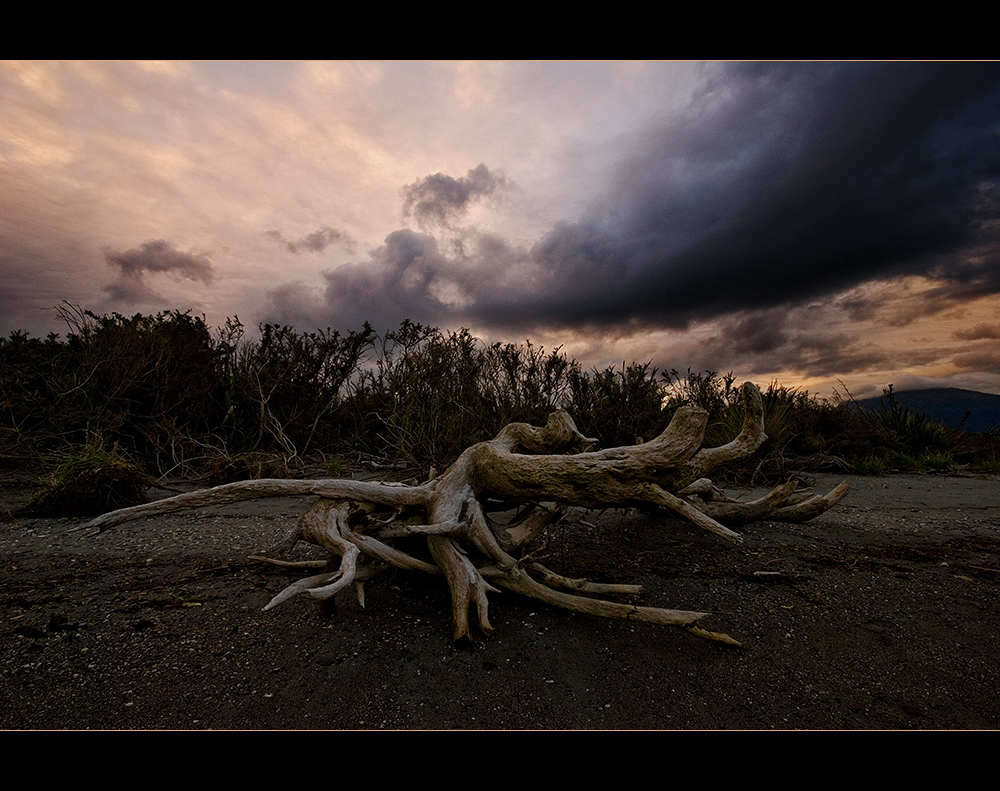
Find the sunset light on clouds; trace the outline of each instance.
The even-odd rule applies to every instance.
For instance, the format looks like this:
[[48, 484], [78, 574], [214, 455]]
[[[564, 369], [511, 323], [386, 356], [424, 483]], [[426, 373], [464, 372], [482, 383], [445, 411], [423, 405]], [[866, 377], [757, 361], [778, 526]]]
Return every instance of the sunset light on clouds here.
[[1000, 394], [1000, 63], [355, 62], [5, 62], [0, 67], [0, 331], [64, 332], [53, 307], [66, 301], [103, 314], [190, 310], [216, 326], [235, 314], [249, 327], [265, 321], [350, 330], [369, 322], [381, 333], [408, 319], [449, 329], [467, 327], [480, 337], [560, 346], [589, 366], [651, 361], [661, 369], [734, 371], [738, 377], [802, 386], [825, 396], [842, 379], [858, 397], [895, 387], [960, 387]]

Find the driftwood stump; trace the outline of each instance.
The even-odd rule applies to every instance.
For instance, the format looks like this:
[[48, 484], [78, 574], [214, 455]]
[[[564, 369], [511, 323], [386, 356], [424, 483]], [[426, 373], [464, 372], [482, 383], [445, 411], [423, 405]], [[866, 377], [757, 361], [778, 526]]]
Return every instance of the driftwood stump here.
[[[794, 499], [795, 483], [780, 485], [758, 501], [742, 502], [729, 499], [706, 477], [714, 468], [751, 455], [765, 439], [760, 391], [750, 382], [742, 386], [746, 409], [741, 433], [729, 444], [713, 448], [701, 448], [708, 416], [700, 407], [681, 406], [662, 435], [644, 444], [593, 451], [594, 441], [581, 435], [567, 411], [555, 410], [543, 428], [521, 423], [509, 424], [493, 439], [469, 447], [443, 475], [415, 486], [337, 479], [319, 480], [263, 479], [229, 484], [104, 514], [84, 526], [105, 529], [135, 518], [270, 496], [311, 495], [319, 497], [288, 536], [259, 560], [294, 566], [271, 556], [285, 554], [301, 539], [328, 550], [337, 567], [289, 585], [264, 608], [269, 609], [296, 595], [325, 600], [352, 586], [363, 606], [365, 581], [389, 566], [444, 576], [451, 590], [452, 639], [471, 638], [470, 612], [474, 612], [481, 631], [490, 634], [487, 594], [501, 588], [582, 613], [684, 627], [699, 636], [738, 645], [731, 637], [694, 626], [709, 614], [629, 605], [588, 596], [639, 592], [639, 586], [595, 584], [562, 576], [532, 561], [524, 551], [546, 526], [562, 518], [569, 506], [593, 508], [634, 507], [667, 509], [705, 529], [737, 543], [742, 537], [729, 527], [760, 519], [800, 522], [811, 519], [836, 504], [849, 490], [846, 482], [825, 495]], [[425, 536], [433, 563], [413, 556], [394, 546], [401, 538]], [[491, 519], [486, 512], [508, 511], [521, 505], [516, 517], [502, 524]]]

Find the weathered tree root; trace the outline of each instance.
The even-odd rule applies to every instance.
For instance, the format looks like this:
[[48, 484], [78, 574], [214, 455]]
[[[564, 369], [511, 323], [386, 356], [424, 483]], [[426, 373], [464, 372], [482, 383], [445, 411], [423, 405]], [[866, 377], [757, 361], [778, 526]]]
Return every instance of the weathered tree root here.
[[[709, 614], [638, 606], [596, 599], [582, 594], [636, 594], [640, 586], [600, 585], [559, 575], [533, 561], [523, 550], [549, 525], [565, 516], [565, 506], [663, 508], [733, 542], [743, 538], [729, 527], [761, 519], [805, 522], [830, 508], [848, 493], [847, 482], [825, 495], [794, 501], [795, 483], [783, 484], [755, 502], [728, 499], [706, 476], [712, 469], [752, 454], [765, 439], [760, 391], [748, 382], [742, 386], [746, 409], [741, 433], [730, 443], [716, 448], [701, 448], [708, 416], [700, 407], [681, 407], [665, 431], [654, 440], [640, 445], [595, 451], [564, 410], [553, 411], [544, 427], [510, 423], [494, 439], [469, 447], [445, 473], [423, 484], [408, 486], [346, 480], [257, 480], [224, 485], [106, 514], [83, 526], [102, 530], [129, 520], [178, 510], [273, 496], [312, 495], [319, 498], [300, 519], [294, 530], [267, 554], [283, 556], [300, 540], [316, 544], [330, 553], [326, 571], [295, 582], [273, 598], [265, 610], [298, 595], [324, 600], [352, 586], [363, 606], [365, 582], [384, 568], [395, 567], [445, 576], [451, 591], [452, 637], [472, 639], [472, 613], [484, 633], [490, 634], [487, 594], [503, 588], [561, 608], [600, 616], [682, 627], [697, 636], [739, 646], [733, 638], [693, 625]], [[417, 558], [397, 546], [400, 539], [423, 536], [431, 559]], [[525, 506], [512, 520], [499, 524], [485, 514], [498, 505], [506, 509]], [[585, 452], [566, 453], [574, 446], [585, 446]]]

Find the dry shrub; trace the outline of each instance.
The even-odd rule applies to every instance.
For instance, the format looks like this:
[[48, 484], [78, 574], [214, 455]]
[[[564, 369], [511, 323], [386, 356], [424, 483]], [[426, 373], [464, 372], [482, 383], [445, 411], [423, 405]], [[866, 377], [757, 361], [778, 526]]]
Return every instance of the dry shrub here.
[[113, 453], [107, 453], [89, 445], [82, 453], [67, 458], [57, 466], [45, 483], [44, 488], [35, 494], [19, 511], [26, 515], [56, 517], [91, 516], [147, 502], [146, 491], [151, 481], [141, 468], [122, 459]]
[[584, 373], [578, 369], [572, 372], [570, 397], [565, 405], [584, 434], [598, 438], [603, 447], [625, 446], [656, 437], [664, 430], [673, 411], [664, 409], [665, 388], [657, 379], [658, 370], [650, 364], [623, 363], [621, 368], [608, 368]]
[[292, 478], [300, 471], [291, 464], [289, 458], [279, 454], [260, 452], [248, 452], [232, 455], [220, 455], [207, 458], [198, 466], [198, 478], [210, 486], [215, 486], [245, 480], [268, 478]]
[[[466, 330], [447, 332], [408, 321], [379, 338], [367, 324], [361, 332], [300, 332], [289, 326], [261, 325], [259, 339], [249, 338], [237, 317], [212, 333], [201, 318], [174, 311], [151, 316], [98, 315], [67, 305], [61, 311], [70, 331], [64, 342], [53, 335], [41, 341], [16, 332], [0, 343], [0, 454], [19, 458], [42, 457], [97, 436], [160, 474], [197, 474], [213, 484], [261, 476], [280, 477], [300, 472], [307, 454], [320, 457], [361, 453], [414, 465], [446, 467], [468, 446], [491, 437], [509, 422], [543, 423], [553, 407], [566, 407], [584, 434], [598, 438], [603, 447], [629, 445], [658, 435], [681, 404], [695, 404], [709, 411], [706, 445], [729, 442], [740, 428], [742, 409], [734, 374], [659, 372], [648, 362], [587, 371], [558, 348], [547, 350], [528, 343], [486, 343]], [[995, 466], [1000, 451], [975, 444], [895, 405], [874, 415], [859, 413], [843, 401], [825, 401], [772, 382], [763, 394], [767, 442], [734, 473], [742, 480], [772, 481], [797, 468], [788, 459], [830, 458], [847, 465], [871, 458], [886, 460], [894, 453], [950, 455], [961, 463], [978, 459]]]
[[342, 418], [352, 424], [354, 445], [339, 448], [395, 457], [414, 464], [446, 466], [471, 444], [490, 438], [509, 422], [543, 422], [553, 408], [565, 404], [571, 373], [580, 367], [557, 349], [548, 353], [529, 344], [486, 344], [466, 330], [445, 332], [405, 320], [401, 326], [377, 341], [375, 363], [361, 370], [343, 407]]

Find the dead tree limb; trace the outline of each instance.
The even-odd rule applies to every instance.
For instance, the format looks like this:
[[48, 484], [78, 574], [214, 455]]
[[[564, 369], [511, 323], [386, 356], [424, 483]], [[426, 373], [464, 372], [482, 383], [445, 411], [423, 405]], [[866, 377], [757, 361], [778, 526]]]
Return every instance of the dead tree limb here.
[[[714, 469], [752, 454], [765, 439], [760, 391], [748, 382], [742, 386], [746, 416], [740, 433], [732, 442], [716, 448], [701, 448], [708, 417], [703, 409], [687, 405], [678, 409], [666, 430], [654, 440], [635, 446], [593, 450], [594, 441], [583, 436], [565, 410], [553, 411], [544, 427], [510, 423], [493, 439], [469, 447], [446, 472], [423, 484], [408, 486], [346, 480], [258, 480], [230, 484], [108, 513], [83, 526], [103, 530], [129, 520], [192, 508], [274, 496], [311, 495], [319, 498], [271, 554], [283, 555], [300, 540], [316, 544], [330, 553], [329, 571], [302, 579], [275, 596], [266, 609], [297, 595], [325, 600], [352, 586], [363, 604], [364, 582], [387, 566], [443, 575], [451, 590], [452, 637], [471, 639], [474, 620], [485, 634], [491, 633], [487, 595], [503, 588], [558, 607], [600, 616], [684, 627], [698, 636], [735, 644], [733, 638], [693, 626], [709, 613], [642, 607], [592, 598], [584, 594], [637, 593], [638, 586], [597, 585], [561, 576], [534, 562], [524, 551], [546, 526], [564, 517], [567, 506], [592, 508], [637, 507], [664, 509], [729, 540], [739, 542], [742, 536], [728, 527], [762, 519], [805, 522], [833, 506], [848, 493], [846, 482], [827, 494], [789, 505], [795, 485], [785, 483], [757, 501], [741, 502], [727, 498], [707, 477]], [[432, 560], [414, 557], [397, 546], [400, 538], [424, 537]], [[502, 524], [486, 515], [498, 501], [508, 510], [524, 506], [516, 517]]]

